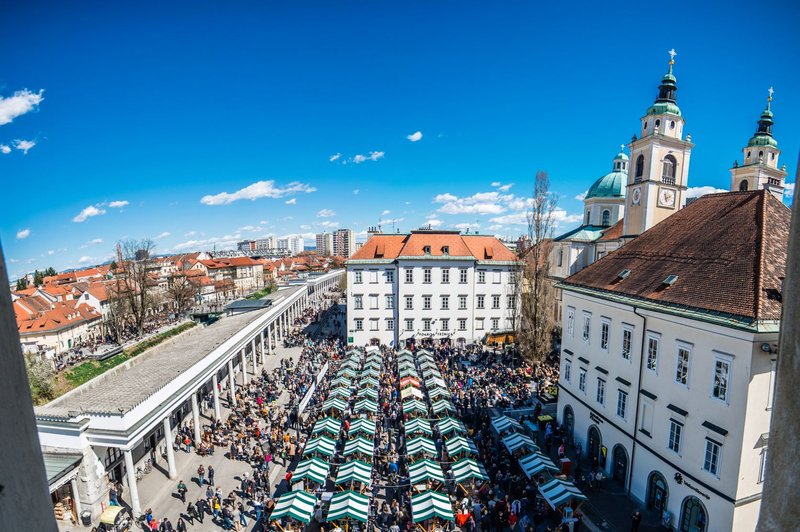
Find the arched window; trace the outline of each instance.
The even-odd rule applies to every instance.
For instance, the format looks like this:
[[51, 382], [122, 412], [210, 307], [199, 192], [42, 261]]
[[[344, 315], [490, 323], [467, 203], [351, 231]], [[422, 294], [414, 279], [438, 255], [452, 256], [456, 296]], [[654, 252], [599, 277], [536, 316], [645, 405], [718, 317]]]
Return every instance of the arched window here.
[[610, 211], [606, 209], [602, 211], [602, 221], [601, 225], [607, 226], [610, 225]]
[[675, 185], [675, 178], [677, 161], [672, 155], [668, 155], [663, 159], [662, 176], [662, 181], [666, 184]]
[[740, 184], [739, 186], [739, 190], [742, 191], [747, 191], [748, 189], [748, 182], [747, 180], [743, 180]]
[[705, 508], [697, 497], [690, 496], [685, 499], [683, 503], [679, 525], [680, 532], [706, 532], [707, 528], [707, 516]]
[[585, 214], [584, 226], [589, 224], [590, 216], [590, 210], [587, 210]]
[[635, 182], [639, 182], [642, 180], [644, 164], [644, 159], [643, 155], [639, 155], [636, 160], [635, 177]]

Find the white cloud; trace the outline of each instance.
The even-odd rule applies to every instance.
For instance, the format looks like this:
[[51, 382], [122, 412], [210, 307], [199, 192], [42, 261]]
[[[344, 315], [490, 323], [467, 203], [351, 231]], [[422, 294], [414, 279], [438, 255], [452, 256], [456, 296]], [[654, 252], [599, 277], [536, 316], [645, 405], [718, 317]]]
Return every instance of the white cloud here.
[[330, 156], [329, 159], [330, 162], [334, 162], [341, 158], [342, 153], [337, 152], [336, 154]]
[[506, 184], [502, 184], [502, 183], [498, 181], [491, 182], [491, 186], [497, 188], [500, 192], [505, 192], [509, 191], [512, 187], [513, 183]]
[[12, 150], [13, 149], [9, 146], [4, 144], [0, 144], [0, 152], [4, 154], [9, 154]]
[[167, 231], [164, 231], [155, 237], [154, 240], [158, 240], [163, 239], [167, 237], [171, 236], [171, 233]]
[[503, 212], [507, 209], [500, 202], [506, 202], [513, 198], [513, 195], [503, 196], [495, 192], [484, 192], [474, 194], [471, 196], [460, 198], [448, 193], [436, 195], [434, 199], [434, 203], [440, 203], [443, 205], [437, 210], [447, 214], [498, 214]]
[[323, 209], [317, 212], [317, 217], [325, 218], [329, 218], [335, 216], [336, 214], [333, 210], [327, 209]]
[[96, 259], [90, 256], [81, 256], [78, 261], [81, 264], [85, 264], [92, 263], [96, 261]]
[[443, 223], [443, 221], [435, 218], [432, 218], [425, 221], [424, 225], [427, 225], [433, 228], [441, 226]]
[[476, 223], [459, 223], [452, 226], [455, 228], [463, 231], [465, 230], [472, 229], [476, 229], [480, 228], [480, 224]]
[[360, 193], [360, 189], [355, 189], [352, 191], [353, 195], [358, 195]]
[[37, 141], [33, 140], [25, 140], [17, 139], [13, 141], [14, 143], [14, 147], [18, 150], [22, 151], [26, 156], [29, 150], [36, 146]]
[[588, 190], [584, 192], [575, 196], [575, 199], [582, 202], [583, 201], [584, 201], [588, 193]]
[[385, 157], [385, 152], [381, 151], [371, 151], [366, 155], [358, 154], [353, 157], [352, 160], [355, 164], [359, 164], [368, 161], [376, 161]]
[[254, 183], [233, 193], [223, 192], [216, 194], [203, 196], [201, 203], [208, 205], [225, 205], [240, 200], [254, 200], [266, 197], [275, 199], [294, 194], [315, 192], [316, 188], [306, 184], [298, 182], [292, 182], [283, 187], [276, 187], [274, 180], [263, 180]]
[[286, 201], [285, 202], [286, 205], [296, 205], [297, 201], [297, 199], [296, 198], [292, 198]]
[[490, 218], [490, 222], [494, 224], [503, 225], [527, 225], [527, 212], [518, 212], [516, 213], [510, 214], [502, 216]]
[[37, 108], [43, 99], [43, 89], [36, 93], [25, 89], [14, 93], [14, 95], [7, 98], [0, 97], [0, 125], [4, 125], [12, 122], [14, 118], [25, 114]]
[[785, 183], [784, 188], [784, 197], [787, 198], [793, 198], [794, 193], [795, 189], [795, 183]]
[[90, 205], [82, 210], [80, 213], [73, 218], [73, 222], [80, 223], [85, 221], [89, 218], [95, 216], [101, 215], [106, 213], [106, 211], [93, 205]]
[[493, 187], [497, 187], [501, 186], [502, 183], [498, 181], [495, 181], [491, 183], [492, 188]]
[[189, 237], [194, 236], [198, 234], [196, 231], [190, 231], [184, 234], [185, 237]]
[[555, 226], [565, 225], [580, 222], [583, 218], [582, 214], [568, 214], [563, 208], [556, 207], [552, 213], [553, 221]]
[[727, 192], [727, 190], [723, 189], [716, 188], [712, 186], [701, 186], [699, 187], [690, 187], [686, 189], [685, 196], [687, 198], [696, 198], [705, 195], [710, 194]]
[[86, 248], [93, 245], [101, 244], [105, 241], [101, 238], [96, 238], [94, 239], [89, 241], [82, 245], [81, 248], [85, 249]]
[[52, 256], [55, 252], [55, 250], [51, 250], [53, 249], [49, 250], [48, 249], [47, 254], [48, 256]]
[[384, 210], [383, 212], [382, 210], [381, 216], [385, 216], [391, 213], [391, 211], [389, 210]]
[[114, 208], [122, 208], [130, 204], [127, 200], [117, 200], [115, 201], [111, 201], [108, 205], [109, 207]]
[[334, 227], [338, 227], [338, 222], [334, 221], [324, 221], [320, 223], [320, 227], [330, 228]]
[[16, 236], [17, 239], [21, 240], [25, 239], [30, 236], [31, 232], [32, 231], [28, 228], [24, 228], [26, 229], [21, 229], [17, 231]]
[[415, 133], [411, 134], [406, 137], [409, 141], [414, 142], [416, 142], [422, 139], [423, 135], [421, 131], [416, 131]]

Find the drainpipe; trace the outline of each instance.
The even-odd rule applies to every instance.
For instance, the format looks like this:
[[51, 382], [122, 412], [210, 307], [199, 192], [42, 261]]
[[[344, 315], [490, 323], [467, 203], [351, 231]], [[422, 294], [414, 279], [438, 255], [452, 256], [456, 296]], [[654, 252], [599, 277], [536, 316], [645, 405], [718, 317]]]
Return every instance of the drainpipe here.
[[634, 306], [632, 311], [642, 319], [642, 336], [640, 348], [639, 374], [638, 376], [636, 394], [636, 403], [634, 423], [632, 448], [628, 474], [627, 494], [630, 498], [633, 475], [637, 436], [637, 427], [639, 418], [642, 376], [643, 374], [645, 345], [647, 322], [647, 317], [638, 312], [638, 307]]

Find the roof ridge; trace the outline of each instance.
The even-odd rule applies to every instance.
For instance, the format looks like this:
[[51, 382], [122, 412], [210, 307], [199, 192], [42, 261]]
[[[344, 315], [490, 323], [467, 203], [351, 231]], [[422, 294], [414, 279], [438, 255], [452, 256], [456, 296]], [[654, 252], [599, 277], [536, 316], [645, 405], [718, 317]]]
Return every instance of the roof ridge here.
[[764, 283], [763, 278], [763, 263], [765, 252], [764, 248], [765, 244], [766, 218], [766, 197], [767, 191], [761, 188], [760, 193], [759, 204], [757, 215], [760, 226], [758, 233], [758, 240], [756, 244], [757, 248], [755, 265], [756, 271], [756, 282], [754, 304], [754, 315], [758, 320], [761, 315], [762, 292]]

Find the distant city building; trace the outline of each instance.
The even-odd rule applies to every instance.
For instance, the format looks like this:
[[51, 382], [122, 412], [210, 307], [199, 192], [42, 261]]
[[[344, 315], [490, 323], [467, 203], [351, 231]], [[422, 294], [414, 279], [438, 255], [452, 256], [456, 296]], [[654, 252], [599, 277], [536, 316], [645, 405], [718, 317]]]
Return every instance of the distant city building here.
[[316, 234], [316, 248], [317, 254], [322, 255], [333, 255], [334, 244], [333, 234], [326, 232]]
[[256, 242], [253, 240], [246, 240], [237, 243], [237, 250], [247, 253], [256, 250]]
[[290, 254], [295, 255], [301, 253], [304, 249], [304, 241], [302, 237], [298, 235], [291, 235], [291, 236], [277, 240], [277, 250], [283, 250], [288, 251]]
[[255, 250], [262, 253], [266, 253], [273, 250], [277, 249], [276, 240], [274, 236], [270, 236], [268, 237], [255, 240]]
[[354, 232], [349, 229], [337, 229], [333, 234], [333, 254], [344, 258], [348, 258], [355, 253], [356, 247]]

